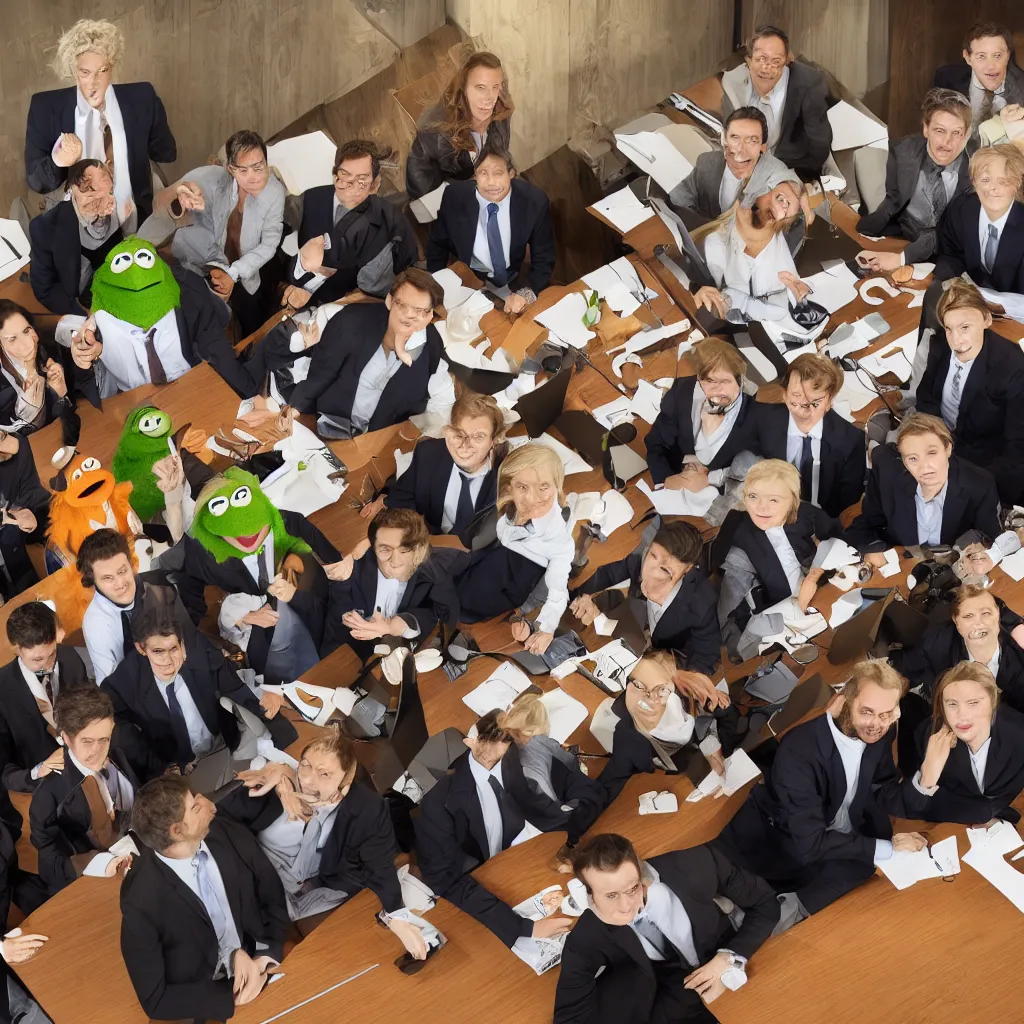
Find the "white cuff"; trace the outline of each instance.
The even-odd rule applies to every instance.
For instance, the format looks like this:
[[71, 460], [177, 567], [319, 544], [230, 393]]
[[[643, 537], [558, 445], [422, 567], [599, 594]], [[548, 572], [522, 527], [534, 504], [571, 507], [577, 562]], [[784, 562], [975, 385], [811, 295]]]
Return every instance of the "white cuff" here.
[[913, 777], [912, 783], [916, 790], [923, 795], [931, 797], [938, 791], [938, 785], [931, 787], [924, 787], [921, 781], [921, 773], [919, 769]]
[[305, 351], [305, 345], [301, 333], [297, 331], [292, 333], [289, 344], [289, 350], [296, 355]]
[[103, 852], [97, 854], [89, 863], [83, 871], [83, 876], [92, 877], [105, 877], [105, 872], [108, 865], [117, 858], [109, 852]]
[[32, 768], [30, 772], [30, 776], [33, 781], [37, 781], [40, 777], [40, 770], [42, 766], [42, 762]]
[[225, 272], [236, 282], [239, 280], [240, 274], [237, 268], [237, 264], [231, 264], [225, 268]]
[[890, 859], [893, 855], [894, 850], [891, 840], [875, 839], [875, 848], [874, 861], [876, 864], [881, 861]]
[[906, 255], [905, 250], [900, 253], [900, 266], [906, 266]]

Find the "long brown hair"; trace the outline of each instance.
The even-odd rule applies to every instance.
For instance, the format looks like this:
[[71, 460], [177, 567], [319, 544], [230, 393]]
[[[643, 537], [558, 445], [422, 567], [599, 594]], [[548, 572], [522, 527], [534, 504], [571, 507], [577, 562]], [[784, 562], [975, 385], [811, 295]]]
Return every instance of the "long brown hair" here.
[[471, 117], [465, 93], [469, 74], [474, 70], [481, 67], [502, 72], [503, 78], [502, 88], [491, 118], [491, 122], [505, 120], [512, 115], [514, 106], [508, 94], [507, 80], [500, 59], [493, 53], [486, 51], [478, 51], [469, 55], [447, 85], [442, 95], [440, 119], [433, 127], [446, 137], [457, 150], [471, 151], [475, 145], [471, 132]]

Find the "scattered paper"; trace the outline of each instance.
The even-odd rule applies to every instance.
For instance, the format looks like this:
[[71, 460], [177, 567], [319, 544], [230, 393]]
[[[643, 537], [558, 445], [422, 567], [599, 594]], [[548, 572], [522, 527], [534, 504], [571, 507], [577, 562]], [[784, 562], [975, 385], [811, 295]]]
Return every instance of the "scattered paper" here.
[[640, 815], [674, 813], [678, 811], [678, 802], [675, 794], [669, 791], [650, 791], [639, 796], [639, 811]]
[[856, 277], [843, 262], [833, 271], [824, 270], [802, 279], [812, 288], [811, 298], [827, 309], [831, 315], [857, 298]]
[[526, 435], [507, 438], [510, 450], [531, 441], [543, 444], [555, 450], [559, 455], [563, 464], [565, 475], [590, 472], [592, 468], [583, 458], [565, 445], [546, 432], [533, 439]]
[[738, 748], [725, 761], [725, 776], [712, 771], [700, 782], [695, 791], [704, 796], [713, 794], [721, 790], [723, 796], [729, 797], [762, 773], [743, 748]]
[[650, 175], [665, 192], [670, 192], [693, 171], [693, 166], [665, 135], [655, 132], [639, 132], [631, 135], [615, 135], [618, 150], [641, 170]]
[[593, 626], [597, 634], [601, 636], [610, 636], [614, 633], [618, 620], [609, 618], [603, 613], [598, 613], [593, 622]]
[[648, 330], [642, 330], [633, 335], [626, 343], [625, 352], [639, 352], [659, 342], [675, 336], [689, 329], [691, 325], [687, 318], [677, 322]]
[[587, 300], [581, 292], [570, 292], [555, 304], [534, 317], [535, 322], [547, 328], [557, 341], [578, 348], [585, 348], [588, 342], [595, 337], [595, 333], [584, 325], [583, 318], [587, 310]]
[[586, 275], [582, 279], [587, 286], [598, 291], [602, 299], [619, 315], [623, 317], [629, 316], [639, 308], [645, 295], [649, 301], [658, 297], [658, 293], [648, 288], [644, 287], [633, 266], [625, 256], [620, 258]]
[[[875, 861], [876, 866], [892, 883], [899, 890], [903, 890], [923, 880], [943, 877], [945, 872], [938, 867], [927, 846], [917, 851], [894, 850], [891, 857]], [[956, 850], [956, 837], [952, 836], [953, 854], [956, 860], [959, 872], [959, 860]], [[947, 848], [943, 853], [947, 861], [949, 856]]]
[[589, 711], [585, 705], [560, 688], [556, 688], [543, 694], [540, 700], [547, 710], [549, 721], [549, 736], [561, 744], [566, 743], [570, 737], [588, 717]]
[[833, 630], [837, 628], [854, 617], [861, 608], [863, 600], [860, 590], [849, 590], [834, 601], [830, 612], [829, 625]]
[[900, 571], [899, 555], [894, 547], [884, 552], [886, 560], [886, 564], [878, 569], [882, 576], [887, 578], [892, 576]]
[[622, 493], [609, 489], [604, 492], [602, 496], [603, 511], [597, 515], [592, 520], [600, 527], [603, 538], [607, 539], [619, 528], [631, 522], [634, 516], [634, 511], [629, 501]]
[[999, 564], [1000, 567], [1004, 573], [1016, 582], [1020, 582], [1024, 577], [1024, 548], [1023, 548], [1014, 553], [1003, 557]]
[[529, 677], [513, 662], [503, 662], [491, 675], [478, 686], [463, 697], [463, 702], [480, 717], [493, 709], [507, 710], [519, 695], [531, 685]]
[[607, 688], [615, 692], [621, 692], [629, 673], [639, 659], [619, 638], [607, 643], [581, 660], [594, 662], [595, 666], [593, 674], [599, 677]]
[[435, 281], [442, 286], [444, 293], [443, 303], [446, 310], [450, 311], [463, 303], [474, 293], [474, 289], [469, 288], [463, 284], [457, 273], [449, 268], [445, 268], [431, 274]]
[[648, 466], [646, 460], [633, 449], [627, 445], [613, 445], [610, 449], [610, 457], [615, 475], [622, 480], [631, 480], [647, 470]]
[[592, 410], [593, 417], [606, 428], [610, 429], [617, 424], [630, 421], [632, 412], [632, 400], [627, 396], [622, 396], [612, 401], [597, 407]]
[[638, 489], [646, 495], [658, 513], [662, 515], [678, 515], [703, 516], [715, 499], [719, 496], [716, 488], [710, 485], [698, 492], [692, 492], [670, 488], [652, 489], [644, 479], [637, 482]]
[[913, 263], [913, 279], [918, 280], [923, 280], [934, 271], [936, 264], [932, 262]]
[[321, 130], [273, 143], [267, 147], [267, 159], [270, 166], [275, 169], [290, 194], [298, 196], [310, 188], [332, 183], [334, 158], [337, 150], [336, 144]]
[[875, 306], [882, 305], [885, 301], [885, 296], [880, 297], [872, 293], [880, 290], [890, 297], [895, 298], [899, 296], [900, 292], [899, 288], [892, 286], [884, 277], [873, 277], [861, 282], [858, 289], [861, 298], [866, 304]]
[[631, 410], [633, 414], [638, 416], [652, 425], [659, 414], [664, 393], [661, 389], [645, 379], [640, 379], [631, 402]]
[[840, 391], [838, 398], [845, 402], [853, 412], [857, 412], [866, 407], [878, 396], [873, 390], [869, 390], [858, 378], [856, 371], [849, 370], [844, 372], [844, 384]]
[[888, 130], [886, 126], [860, 111], [845, 101], [842, 100], [828, 109], [827, 115], [833, 134], [832, 148], [833, 152], [858, 148], [888, 139]]
[[612, 224], [620, 233], [624, 234], [654, 216], [654, 211], [643, 205], [629, 188], [626, 187], [594, 203], [593, 208]]
[[857, 550], [840, 538], [830, 538], [821, 542], [818, 547], [812, 564], [812, 568], [819, 568], [823, 570], [832, 570], [857, 563], [861, 560]]

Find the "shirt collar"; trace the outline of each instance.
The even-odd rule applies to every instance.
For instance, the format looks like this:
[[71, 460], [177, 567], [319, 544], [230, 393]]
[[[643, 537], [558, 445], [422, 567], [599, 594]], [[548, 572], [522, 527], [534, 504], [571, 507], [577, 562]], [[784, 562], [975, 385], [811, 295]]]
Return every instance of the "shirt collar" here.
[[[486, 211], [492, 200], [489, 200], [485, 197], [477, 190], [476, 195], [479, 206], [481, 210]], [[512, 192], [511, 187], [507, 195], [500, 201], [496, 204], [500, 210], [508, 209]]]
[[542, 517], [530, 520], [524, 524], [514, 524], [515, 513], [513, 505], [510, 519], [515, 528], [525, 529], [532, 526], [534, 532], [540, 534], [552, 529], [554, 524], [564, 525], [562, 509], [556, 499], [549, 511]]
[[999, 233], [1001, 234], [1007, 222], [1009, 215], [1013, 208], [1013, 202], [1000, 218], [995, 221], [990, 220], [987, 213], [983, 207], [981, 207], [981, 215], [983, 219], [983, 223], [986, 225], [990, 224], [996, 227]]
[[84, 116], [87, 117], [93, 114], [97, 116], [105, 116], [109, 107], [113, 86], [112, 84], [107, 87], [104, 97], [104, 106], [103, 110], [98, 110], [90, 105], [80, 88], [76, 87], [76, 104], [78, 112]]
[[976, 761], [984, 757], [987, 757], [992, 738], [991, 734], [979, 748], [977, 752], [972, 752], [968, 746], [968, 750], [972, 759]]
[[[65, 754], [67, 755], [83, 777], [90, 776], [98, 777], [99, 773], [86, 767], [77, 759], [69, 746], [64, 746]], [[108, 764], [110, 763], [108, 759]]]
[[[426, 327], [413, 334], [405, 344], [405, 349], [407, 353], [418, 353], [412, 358], [416, 359], [419, 351], [425, 346], [427, 339], [427, 329]], [[397, 358], [397, 354], [394, 352], [385, 354], [386, 359]], [[383, 342], [381, 347], [383, 351]]]
[[501, 767], [502, 762], [499, 760], [493, 768], [489, 770], [477, 761], [471, 752], [469, 756], [469, 763], [471, 772], [478, 785], [483, 786], [489, 786], [488, 779], [493, 776], [503, 785], [503, 781]]
[[192, 857], [186, 858], [174, 858], [168, 857], [158, 851], [154, 851], [157, 857], [178, 874], [182, 875], [190, 870], [195, 868], [197, 859], [200, 852], [210, 852], [205, 840], [202, 840], [196, 853]]
[[453, 461], [455, 471], [467, 477], [468, 479], [473, 480], [484, 476], [492, 470], [492, 456], [489, 456], [487, 460], [483, 466], [475, 472], [471, 473], [463, 470]]
[[[971, 86], [984, 92], [987, 91], [987, 87], [982, 84], [972, 69], [971, 80]], [[1001, 95], [1004, 93], [1007, 79], [1007, 75], [1004, 74], [1004, 79], [998, 88], [992, 91], [994, 95]]]
[[834, 740], [841, 753], [844, 749], [849, 752], [861, 754], [866, 747], [866, 743], [862, 740], [856, 737], [847, 736], [837, 725], [833, 716], [831, 713], [826, 713], [826, 718]]
[[931, 499], [924, 499], [921, 489], [920, 484], [917, 485], [915, 492], [916, 497], [926, 504], [938, 503], [943, 506], [948, 486], [948, 478], [941, 490]]
[[791, 413], [790, 412], [788, 431], [788, 435], [802, 438], [806, 436], [811, 437], [820, 441], [823, 436], [824, 417], [815, 424], [806, 435], [796, 425]]
[[[123, 606], [115, 603], [105, 596], [97, 589], [95, 589], [93, 600], [99, 602], [99, 607], [107, 610], [109, 614], [118, 616], [123, 612], [129, 612], [133, 610], [135, 606], [135, 599], [128, 605]], [[136, 583], [136, 598], [138, 595], [138, 580]]]

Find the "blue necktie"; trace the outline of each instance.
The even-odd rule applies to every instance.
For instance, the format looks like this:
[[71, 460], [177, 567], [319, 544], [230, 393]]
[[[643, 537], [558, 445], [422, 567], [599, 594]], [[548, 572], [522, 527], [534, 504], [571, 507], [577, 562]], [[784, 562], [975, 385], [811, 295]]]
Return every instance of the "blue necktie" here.
[[461, 479], [461, 488], [458, 500], [455, 519], [452, 524], [450, 532], [454, 534], [459, 534], [467, 527], [474, 517], [474, 505], [471, 490], [471, 477], [459, 471]]
[[166, 692], [172, 732], [175, 742], [177, 762], [183, 767], [193, 761], [194, 753], [185, 718], [175, 691], [176, 678], [168, 686]]
[[499, 206], [495, 203], [489, 203], [487, 207], [488, 217], [486, 234], [492, 267], [491, 279], [496, 286], [500, 287], [506, 285], [508, 278], [505, 257], [498, 222], [498, 214]]
[[985, 270], [991, 273], [996, 257], [999, 241], [998, 231], [994, 225], [989, 224], [983, 260], [983, 265]]
[[218, 948], [223, 948], [225, 937], [227, 933], [227, 916], [230, 912], [221, 900], [211, 878], [211, 868], [209, 864], [210, 855], [208, 851], [200, 848], [194, 861], [197, 871], [197, 878], [200, 898], [209, 916], [217, 937]]

